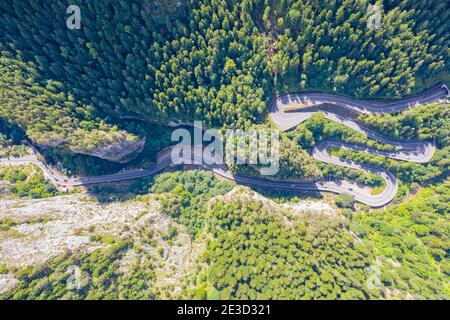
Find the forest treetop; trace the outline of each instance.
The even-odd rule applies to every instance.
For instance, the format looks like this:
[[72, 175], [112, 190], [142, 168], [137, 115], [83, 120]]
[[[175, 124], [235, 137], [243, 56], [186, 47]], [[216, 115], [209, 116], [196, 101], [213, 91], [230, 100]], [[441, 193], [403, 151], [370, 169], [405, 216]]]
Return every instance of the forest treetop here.
[[[375, 1], [336, 0], [332, 1], [298, 0], [246, 0], [154, 1], [150, 0], [124, 1], [74, 1], [81, 8], [82, 26], [81, 30], [68, 30], [66, 25], [68, 1], [62, 0], [49, 2], [41, 0], [19, 0], [1, 2], [1, 42], [12, 51], [20, 51], [24, 61], [32, 61], [37, 67], [39, 82], [56, 81], [63, 84], [60, 89], [77, 104], [94, 108], [95, 118], [127, 130], [128, 119], [141, 119], [148, 123], [167, 124], [176, 120], [185, 121], [202, 120], [215, 127], [232, 126], [245, 126], [266, 121], [267, 103], [276, 93], [303, 90], [323, 90], [358, 97], [395, 97], [408, 94], [440, 79], [447, 80], [450, 60], [448, 48], [449, 36], [448, 11], [444, 0], [422, 1], [376, 1], [382, 13], [380, 30], [366, 27], [371, 14], [367, 7]], [[5, 113], [12, 113], [15, 108], [7, 107]]]

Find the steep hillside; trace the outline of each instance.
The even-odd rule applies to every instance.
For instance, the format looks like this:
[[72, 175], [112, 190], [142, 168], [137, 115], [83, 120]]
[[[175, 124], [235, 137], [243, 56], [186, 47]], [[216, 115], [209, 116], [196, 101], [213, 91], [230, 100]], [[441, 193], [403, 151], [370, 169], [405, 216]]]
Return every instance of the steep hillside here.
[[[82, 24], [80, 30], [69, 30], [66, 26], [68, 1], [19, 0], [0, 3], [1, 41], [9, 51], [20, 51], [19, 65], [29, 61], [35, 63], [41, 94], [46, 90], [55, 93], [65, 103], [59, 116], [66, 120], [60, 126], [42, 127], [42, 120], [14, 116], [15, 109], [8, 103], [2, 102], [2, 116], [19, 125], [38, 143], [43, 140], [52, 146], [66, 140], [69, 150], [115, 161], [125, 161], [141, 148], [143, 140], [114, 128], [126, 129], [129, 119], [138, 119], [148, 123], [168, 124], [175, 121], [203, 120], [210, 126], [244, 126], [265, 121], [266, 104], [276, 92], [297, 90], [318, 89], [359, 97], [394, 97], [410, 93], [420, 83], [447, 76], [449, 67], [448, 42], [448, 11], [443, 10], [446, 1], [436, 0], [412, 4], [408, 1], [377, 1], [379, 16], [369, 10], [370, 1], [337, 0], [324, 2], [287, 0], [281, 1], [244, 0], [182, 1], [74, 1], [81, 9]], [[3, 68], [12, 68], [15, 63], [3, 52]], [[368, 28], [368, 22], [378, 18], [378, 28]], [[21, 103], [24, 109], [34, 115], [32, 106]], [[16, 80], [22, 86], [28, 78], [22, 77]], [[69, 135], [61, 132], [66, 128], [76, 132]], [[24, 98], [8, 96], [8, 101], [19, 100]], [[53, 98], [42, 103], [54, 106]], [[102, 147], [111, 144], [111, 149]]]

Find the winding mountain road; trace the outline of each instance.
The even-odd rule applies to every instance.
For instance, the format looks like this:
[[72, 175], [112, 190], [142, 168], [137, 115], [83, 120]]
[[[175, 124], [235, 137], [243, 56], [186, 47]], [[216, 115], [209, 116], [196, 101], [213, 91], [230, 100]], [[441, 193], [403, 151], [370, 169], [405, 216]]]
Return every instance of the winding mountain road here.
[[325, 105], [331, 105], [354, 112], [358, 114], [375, 114], [397, 113], [414, 107], [419, 105], [433, 102], [443, 98], [449, 95], [449, 89], [444, 83], [433, 87], [421, 93], [400, 100], [390, 101], [385, 101], [381, 100], [375, 101], [359, 100], [331, 94], [321, 93], [311, 93], [283, 94], [275, 98], [271, 106], [270, 115], [272, 119], [279, 127], [282, 131], [291, 129], [310, 117], [313, 112], [285, 112], [287, 108], [292, 110], [301, 109], [313, 109]]
[[276, 97], [270, 107], [270, 118], [281, 130], [286, 131], [294, 128], [311, 117], [315, 112], [322, 112], [327, 119], [337, 122], [363, 134], [376, 141], [396, 147], [396, 151], [381, 151], [358, 145], [334, 141], [324, 141], [314, 148], [312, 155], [317, 160], [336, 165], [370, 172], [381, 176], [385, 182], [386, 187], [379, 195], [373, 195], [363, 191], [344, 186], [344, 181], [320, 181], [316, 183], [317, 190], [338, 193], [348, 193], [354, 196], [355, 200], [373, 207], [381, 207], [391, 202], [398, 191], [398, 180], [393, 174], [384, 169], [338, 158], [329, 154], [327, 148], [346, 148], [356, 151], [361, 151], [398, 160], [425, 164], [431, 160], [436, 149], [433, 143], [429, 141], [413, 142], [405, 142], [393, 140], [356, 123], [353, 118], [343, 116], [339, 114], [320, 110], [321, 107], [332, 105], [335, 110], [338, 108], [344, 111], [350, 111], [348, 115], [397, 113], [420, 105], [437, 101], [450, 96], [450, 91], [445, 84], [440, 84], [421, 93], [407, 98], [395, 101], [364, 101], [329, 94], [315, 93], [284, 94]]
[[[435, 147], [432, 142], [404, 142], [392, 140], [358, 124], [351, 117], [347, 117], [331, 112], [320, 111], [321, 106], [328, 105], [358, 114], [380, 114], [400, 112], [418, 105], [437, 101], [449, 96], [450, 92], [446, 85], [438, 85], [417, 95], [395, 101], [370, 101], [358, 100], [330, 94], [318, 93], [283, 94], [274, 99], [270, 107], [270, 117], [274, 124], [284, 131], [291, 129], [310, 118], [315, 112], [321, 112], [329, 119], [342, 124], [352, 129], [365, 134], [371, 139], [396, 147], [396, 151], [380, 151], [363, 146], [334, 141], [324, 141], [314, 148], [312, 155], [317, 160], [336, 165], [370, 172], [381, 176], [385, 181], [386, 188], [378, 195], [373, 195], [365, 190], [350, 187], [345, 180], [293, 181], [277, 181], [246, 177], [235, 176], [223, 166], [201, 165], [202, 168], [239, 184], [279, 190], [302, 191], [317, 191], [330, 192], [338, 194], [345, 193], [353, 195], [357, 201], [373, 207], [382, 207], [391, 202], [398, 190], [398, 181], [396, 177], [384, 169], [337, 158], [328, 153], [327, 148], [346, 148], [357, 151], [362, 151], [394, 159], [419, 163], [426, 163], [430, 161], [435, 151]], [[54, 184], [59, 187], [78, 186], [84, 186], [142, 178], [157, 174], [172, 165], [170, 152], [163, 153], [154, 167], [145, 170], [141, 169], [120, 172], [115, 174], [92, 177], [68, 178], [56, 170], [39, 161], [36, 149], [35, 154], [23, 158], [0, 159], [0, 163], [13, 165], [28, 164], [32, 163], [42, 168], [46, 177]]]

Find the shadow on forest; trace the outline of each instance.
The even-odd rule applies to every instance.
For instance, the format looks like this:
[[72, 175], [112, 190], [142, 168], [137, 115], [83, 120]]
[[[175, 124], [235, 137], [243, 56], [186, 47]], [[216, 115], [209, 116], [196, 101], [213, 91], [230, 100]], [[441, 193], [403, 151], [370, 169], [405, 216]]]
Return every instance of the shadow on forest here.
[[5, 136], [4, 137], [7, 139], [11, 140], [13, 144], [17, 144], [17, 145], [21, 144], [21, 143], [25, 136], [25, 132], [18, 126], [13, 124], [8, 123], [3, 119], [0, 116], [0, 134]]
[[104, 204], [116, 202], [125, 202], [130, 200], [138, 196], [143, 195], [149, 194], [152, 187], [154, 183], [154, 178], [150, 177], [136, 180], [126, 181], [116, 183], [112, 183], [92, 186], [87, 188], [88, 193], [91, 197], [95, 198], [98, 202]]

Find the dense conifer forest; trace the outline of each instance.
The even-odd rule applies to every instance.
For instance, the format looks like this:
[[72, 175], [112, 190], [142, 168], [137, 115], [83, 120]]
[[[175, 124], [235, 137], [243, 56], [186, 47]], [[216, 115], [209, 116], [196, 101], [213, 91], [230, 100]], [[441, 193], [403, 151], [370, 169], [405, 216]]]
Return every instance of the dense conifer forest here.
[[[450, 25], [448, 0], [116, 0], [16, 0], [0, 2], [0, 159], [30, 154], [29, 142], [41, 150], [49, 163], [61, 162], [67, 174], [96, 175], [137, 167], [143, 170], [154, 165], [158, 151], [170, 145], [170, 135], [174, 126], [200, 120], [209, 128], [273, 129], [268, 113], [270, 103], [276, 95], [289, 92], [317, 91], [364, 99], [401, 98], [442, 82], [450, 83]], [[92, 228], [76, 230], [92, 250], [68, 250], [43, 262], [25, 267], [0, 264], [0, 275], [18, 280], [14, 288], [0, 293], [0, 299], [339, 299], [449, 299], [450, 295], [450, 182], [450, 103], [441, 101], [393, 114], [359, 116], [355, 121], [387, 137], [402, 141], [432, 141], [437, 149], [429, 163], [419, 164], [346, 149], [330, 149], [331, 154], [346, 160], [389, 170], [399, 181], [399, 190], [392, 204], [381, 209], [370, 209], [349, 195], [309, 194], [242, 188], [202, 170], [167, 172], [146, 179], [86, 189], [92, 203], [147, 206], [133, 221], [134, 229], [124, 225], [119, 236], [113, 237]], [[317, 113], [290, 131], [280, 133], [280, 171], [273, 179], [309, 181], [328, 178], [349, 180], [374, 193], [384, 188], [385, 181], [378, 175], [314, 160], [310, 152], [321, 142], [331, 139], [384, 151], [394, 149]], [[36, 166], [0, 166], [0, 201], [45, 201], [61, 195]], [[188, 243], [197, 255], [180, 282], [166, 283], [160, 279], [178, 271], [164, 259], [177, 242]], [[0, 240], [23, 236], [15, 228], [31, 228], [41, 221], [1, 218]], [[66, 25], [68, 5], [78, 5], [81, 11], [81, 29], [69, 30]], [[76, 290], [67, 286], [69, 267], [79, 266], [84, 280]], [[228, 164], [231, 171], [244, 176], [258, 176], [257, 167]], [[155, 212], [168, 219], [162, 231], [153, 229]], [[327, 210], [294, 210], [297, 203], [324, 206]], [[379, 18], [379, 27], [368, 27], [368, 21]], [[374, 286], [367, 280], [375, 271], [378, 277]], [[371, 5], [377, 5], [380, 15], [374, 18]]]
[[[370, 1], [337, 0], [331, 1], [258, 0], [170, 1], [139, 0], [135, 1], [75, 1], [82, 12], [82, 29], [69, 31], [66, 26], [68, 1], [17, 0], [1, 2], [1, 44], [10, 54], [2, 53], [2, 67], [10, 71], [1, 73], [7, 84], [12, 80], [9, 72], [15, 72], [14, 90], [8, 90], [8, 99], [17, 103], [1, 103], [2, 116], [20, 127], [37, 142], [44, 141], [51, 145], [61, 142], [73, 149], [88, 149], [126, 139], [132, 140], [144, 134], [134, 126], [126, 126], [127, 119], [139, 119], [149, 123], [167, 124], [173, 121], [204, 120], [210, 127], [245, 126], [266, 121], [267, 104], [276, 93], [314, 89], [334, 92], [356, 97], [396, 97], [417, 91], [420, 87], [448, 77], [450, 62], [448, 49], [449, 31], [447, 3], [443, 1], [375, 1], [381, 9], [381, 28], [373, 30], [367, 27]], [[30, 106], [20, 100], [24, 94], [39, 100]], [[33, 110], [46, 104], [45, 116]], [[29, 111], [26, 115], [16, 114], [17, 108]], [[128, 135], [120, 130], [132, 130]], [[41, 132], [38, 138], [33, 132]]]

